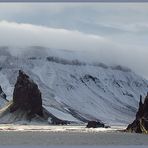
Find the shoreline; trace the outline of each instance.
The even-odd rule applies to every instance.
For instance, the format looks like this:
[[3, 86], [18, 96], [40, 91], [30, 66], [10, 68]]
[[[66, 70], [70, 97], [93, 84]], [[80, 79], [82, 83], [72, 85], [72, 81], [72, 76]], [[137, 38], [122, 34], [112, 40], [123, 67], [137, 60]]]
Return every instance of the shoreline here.
[[0, 132], [3, 131], [38, 131], [53, 132], [57, 132], [55, 131], [62, 132], [84, 132], [86, 133], [97, 132], [95, 133], [100, 132], [111, 132], [115, 131], [120, 132], [122, 131], [127, 127], [123, 126], [112, 126], [109, 128], [86, 128], [86, 125], [35, 125], [37, 124], [33, 125], [34, 124], [29, 125], [13, 124], [0, 124]]

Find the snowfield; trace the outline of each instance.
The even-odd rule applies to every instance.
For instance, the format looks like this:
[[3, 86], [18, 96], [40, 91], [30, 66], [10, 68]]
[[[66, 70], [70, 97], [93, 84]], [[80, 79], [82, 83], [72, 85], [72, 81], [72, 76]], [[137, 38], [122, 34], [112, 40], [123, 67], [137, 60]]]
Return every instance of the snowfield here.
[[[28, 55], [18, 57], [14, 57], [1, 51], [0, 58], [0, 84], [3, 90], [6, 93], [8, 101], [12, 99], [14, 84], [15, 84], [19, 69], [23, 69], [25, 73], [27, 73], [38, 85], [42, 93], [43, 103], [44, 108], [57, 117], [64, 120], [72, 121], [77, 123], [81, 123], [86, 122], [89, 120], [100, 120], [105, 123], [111, 125], [126, 125], [130, 123], [134, 118], [137, 110], [140, 94], [145, 96], [148, 90], [148, 81], [126, 68], [119, 66], [109, 66], [86, 63], [80, 63], [76, 61], [72, 61], [71, 57], [75, 53], [69, 53], [64, 58], [65, 53], [59, 52], [51, 50], [51, 54], [40, 55], [35, 52], [33, 52]], [[48, 59], [49, 55], [51, 57], [58, 57], [59, 61]], [[15, 118], [7, 117], [9, 122], [12, 123]], [[0, 103], [1, 109], [4, 105], [4, 101], [1, 100]], [[19, 118], [18, 121], [16, 118], [14, 122], [18, 122], [22, 119]], [[0, 121], [2, 124], [2, 119]], [[82, 60], [80, 58], [78, 60]]]

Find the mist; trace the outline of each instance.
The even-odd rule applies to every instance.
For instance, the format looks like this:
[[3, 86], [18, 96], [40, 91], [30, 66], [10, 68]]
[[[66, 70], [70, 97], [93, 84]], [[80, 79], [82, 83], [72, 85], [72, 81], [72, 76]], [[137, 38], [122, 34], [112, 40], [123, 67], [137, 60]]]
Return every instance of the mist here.
[[[82, 61], [101, 62], [110, 65], [122, 65], [130, 68], [137, 73], [148, 79], [148, 68], [147, 70], [148, 57], [147, 59], [148, 52], [145, 46], [139, 45], [139, 46], [132, 44], [126, 43], [119, 39], [117, 40], [114, 38], [109, 38], [106, 36], [90, 34], [78, 31], [79, 30], [70, 30], [61, 28], [53, 28], [45, 26], [41, 26], [29, 24], [15, 23], [17, 22], [0, 21], [0, 46], [9, 46], [9, 52], [14, 56], [21, 56], [25, 51], [30, 49], [29, 46], [39, 46], [46, 47], [46, 49], [55, 49], [57, 53], [57, 49], [62, 51], [63, 49], [74, 52], [78, 54], [79, 52], [79, 57]], [[50, 54], [50, 50], [47, 50], [48, 54]]]

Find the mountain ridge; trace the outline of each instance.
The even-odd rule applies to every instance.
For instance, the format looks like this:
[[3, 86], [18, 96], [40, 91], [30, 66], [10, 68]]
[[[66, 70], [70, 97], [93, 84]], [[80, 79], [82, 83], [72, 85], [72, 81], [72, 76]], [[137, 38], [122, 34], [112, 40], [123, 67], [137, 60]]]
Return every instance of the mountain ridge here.
[[111, 124], [127, 124], [131, 122], [134, 117], [138, 108], [139, 96], [147, 94], [148, 86], [148, 81], [145, 79], [137, 75], [130, 70], [119, 65], [115, 66], [108, 66], [102, 63], [102, 64], [97, 63], [98, 65], [82, 62], [79, 58], [77, 61], [66, 59], [55, 54], [54, 56], [50, 54], [50, 57], [57, 57], [60, 62], [61, 59], [66, 61], [67, 63], [70, 62], [70, 64], [62, 64], [59, 62], [54, 62], [55, 60], [47, 60], [48, 54], [44, 57], [36, 57], [33, 59], [27, 59], [32, 57], [32, 54], [30, 57], [26, 58], [10, 56], [10, 54], [8, 58], [6, 55], [0, 56], [0, 63], [1, 67], [0, 74], [0, 83], [8, 97], [7, 97], [10, 101], [12, 98], [12, 93], [18, 72], [19, 69], [21, 69], [27, 73], [38, 85], [43, 95], [43, 106], [50, 112], [57, 117], [62, 119], [66, 119], [78, 122], [85, 122], [88, 120], [100, 120], [106, 123]]

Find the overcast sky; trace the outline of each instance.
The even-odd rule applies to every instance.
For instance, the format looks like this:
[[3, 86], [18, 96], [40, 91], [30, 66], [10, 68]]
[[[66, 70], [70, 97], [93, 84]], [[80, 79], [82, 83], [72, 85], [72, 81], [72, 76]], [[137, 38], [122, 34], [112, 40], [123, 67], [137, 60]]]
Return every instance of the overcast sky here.
[[103, 62], [107, 64], [120, 64], [128, 67], [147, 78], [148, 78], [148, 67], [147, 69], [148, 61], [148, 18], [148, 3], [117, 3], [70, 3], [5, 3], [0, 3], [0, 45], [17, 46], [26, 46], [37, 45], [44, 46], [52, 48], [57, 48], [80, 51], [80, 50], [86, 54], [89, 58]]

